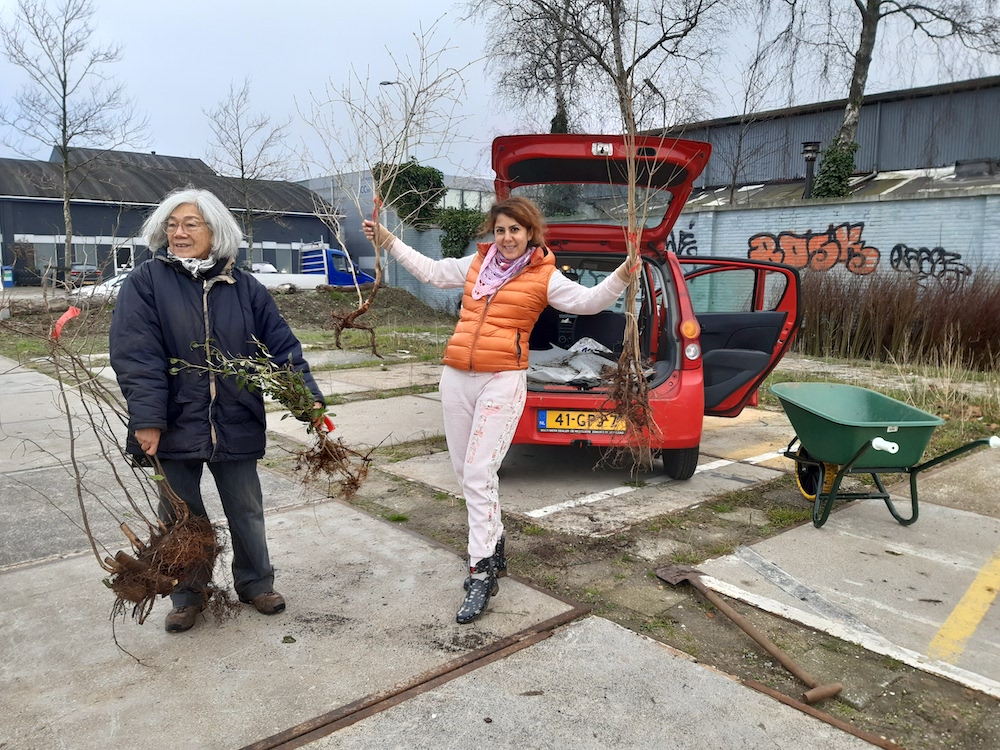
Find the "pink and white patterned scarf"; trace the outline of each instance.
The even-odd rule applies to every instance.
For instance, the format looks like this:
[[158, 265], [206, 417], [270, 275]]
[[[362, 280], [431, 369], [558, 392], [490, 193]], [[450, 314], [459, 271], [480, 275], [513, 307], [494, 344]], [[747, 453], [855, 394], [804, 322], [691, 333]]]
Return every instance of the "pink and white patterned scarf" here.
[[493, 294], [504, 284], [514, 277], [525, 267], [529, 264], [535, 248], [530, 246], [523, 255], [513, 260], [508, 260], [499, 252], [495, 242], [487, 252], [486, 256], [480, 268], [479, 274], [472, 292], [473, 299], [477, 300]]

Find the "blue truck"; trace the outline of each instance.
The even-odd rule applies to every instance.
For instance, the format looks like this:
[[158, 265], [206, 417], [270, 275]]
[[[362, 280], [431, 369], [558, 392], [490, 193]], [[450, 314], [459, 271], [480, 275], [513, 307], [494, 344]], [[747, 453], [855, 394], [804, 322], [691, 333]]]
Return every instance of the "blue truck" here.
[[299, 288], [312, 289], [322, 285], [354, 287], [355, 283], [360, 285], [374, 283], [374, 278], [359, 268], [344, 250], [320, 245], [306, 247], [302, 251], [302, 274], [287, 274], [278, 272], [272, 265], [265, 263], [253, 263], [253, 272], [256, 278], [269, 289], [285, 284], [292, 284]]

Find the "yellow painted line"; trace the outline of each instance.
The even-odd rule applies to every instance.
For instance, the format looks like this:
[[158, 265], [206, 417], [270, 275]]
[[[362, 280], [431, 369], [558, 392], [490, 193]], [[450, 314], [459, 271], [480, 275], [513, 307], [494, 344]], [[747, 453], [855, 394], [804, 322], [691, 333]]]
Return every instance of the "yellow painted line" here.
[[951, 664], [955, 664], [964, 651], [967, 643], [983, 619], [1000, 590], [1000, 548], [992, 558], [980, 571], [962, 598], [932, 640], [928, 648], [928, 655]]

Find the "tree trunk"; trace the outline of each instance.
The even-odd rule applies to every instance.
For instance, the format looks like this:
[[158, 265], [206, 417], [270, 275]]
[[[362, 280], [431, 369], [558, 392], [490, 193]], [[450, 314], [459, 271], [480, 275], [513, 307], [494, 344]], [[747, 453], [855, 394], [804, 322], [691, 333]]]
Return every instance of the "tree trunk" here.
[[63, 283], [68, 285], [72, 278], [70, 273], [73, 262], [73, 225], [71, 211], [71, 199], [70, 178], [71, 172], [69, 162], [68, 146], [60, 149], [62, 158], [62, 196], [65, 231], [64, 255], [62, 265], [57, 267], [65, 268], [63, 279]]
[[564, 47], [563, 33], [561, 30], [554, 51], [555, 58], [553, 63], [555, 103], [556, 107], [555, 114], [550, 123], [550, 133], [557, 134], [565, 134], [569, 132], [565, 82], [564, 80], [565, 70], [563, 63]]
[[866, 0], [864, 10], [858, 2], [859, 11], [862, 17], [862, 25], [859, 44], [855, 57], [849, 94], [842, 125], [834, 142], [843, 147], [856, 141], [858, 124], [879, 25], [881, 18], [880, 7], [883, 0]]

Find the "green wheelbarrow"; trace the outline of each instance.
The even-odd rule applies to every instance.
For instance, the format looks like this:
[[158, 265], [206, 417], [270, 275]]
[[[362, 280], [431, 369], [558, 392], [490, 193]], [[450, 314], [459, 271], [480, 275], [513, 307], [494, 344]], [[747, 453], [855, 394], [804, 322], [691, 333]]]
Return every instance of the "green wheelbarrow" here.
[[[893, 517], [902, 525], [913, 524], [918, 518], [917, 474], [963, 453], [982, 446], [1000, 447], [1000, 438], [995, 436], [976, 440], [929, 461], [919, 462], [935, 428], [944, 422], [941, 418], [869, 389], [841, 384], [811, 383], [781, 383], [771, 386], [770, 390], [779, 400], [796, 434], [782, 454], [795, 462], [798, 486], [803, 495], [813, 502], [813, 525], [818, 528], [825, 524], [836, 500], [882, 499]], [[880, 472], [909, 474], [911, 513], [906, 518], [897, 511], [880, 477]], [[878, 491], [841, 493], [840, 487], [847, 474], [870, 474]]]

